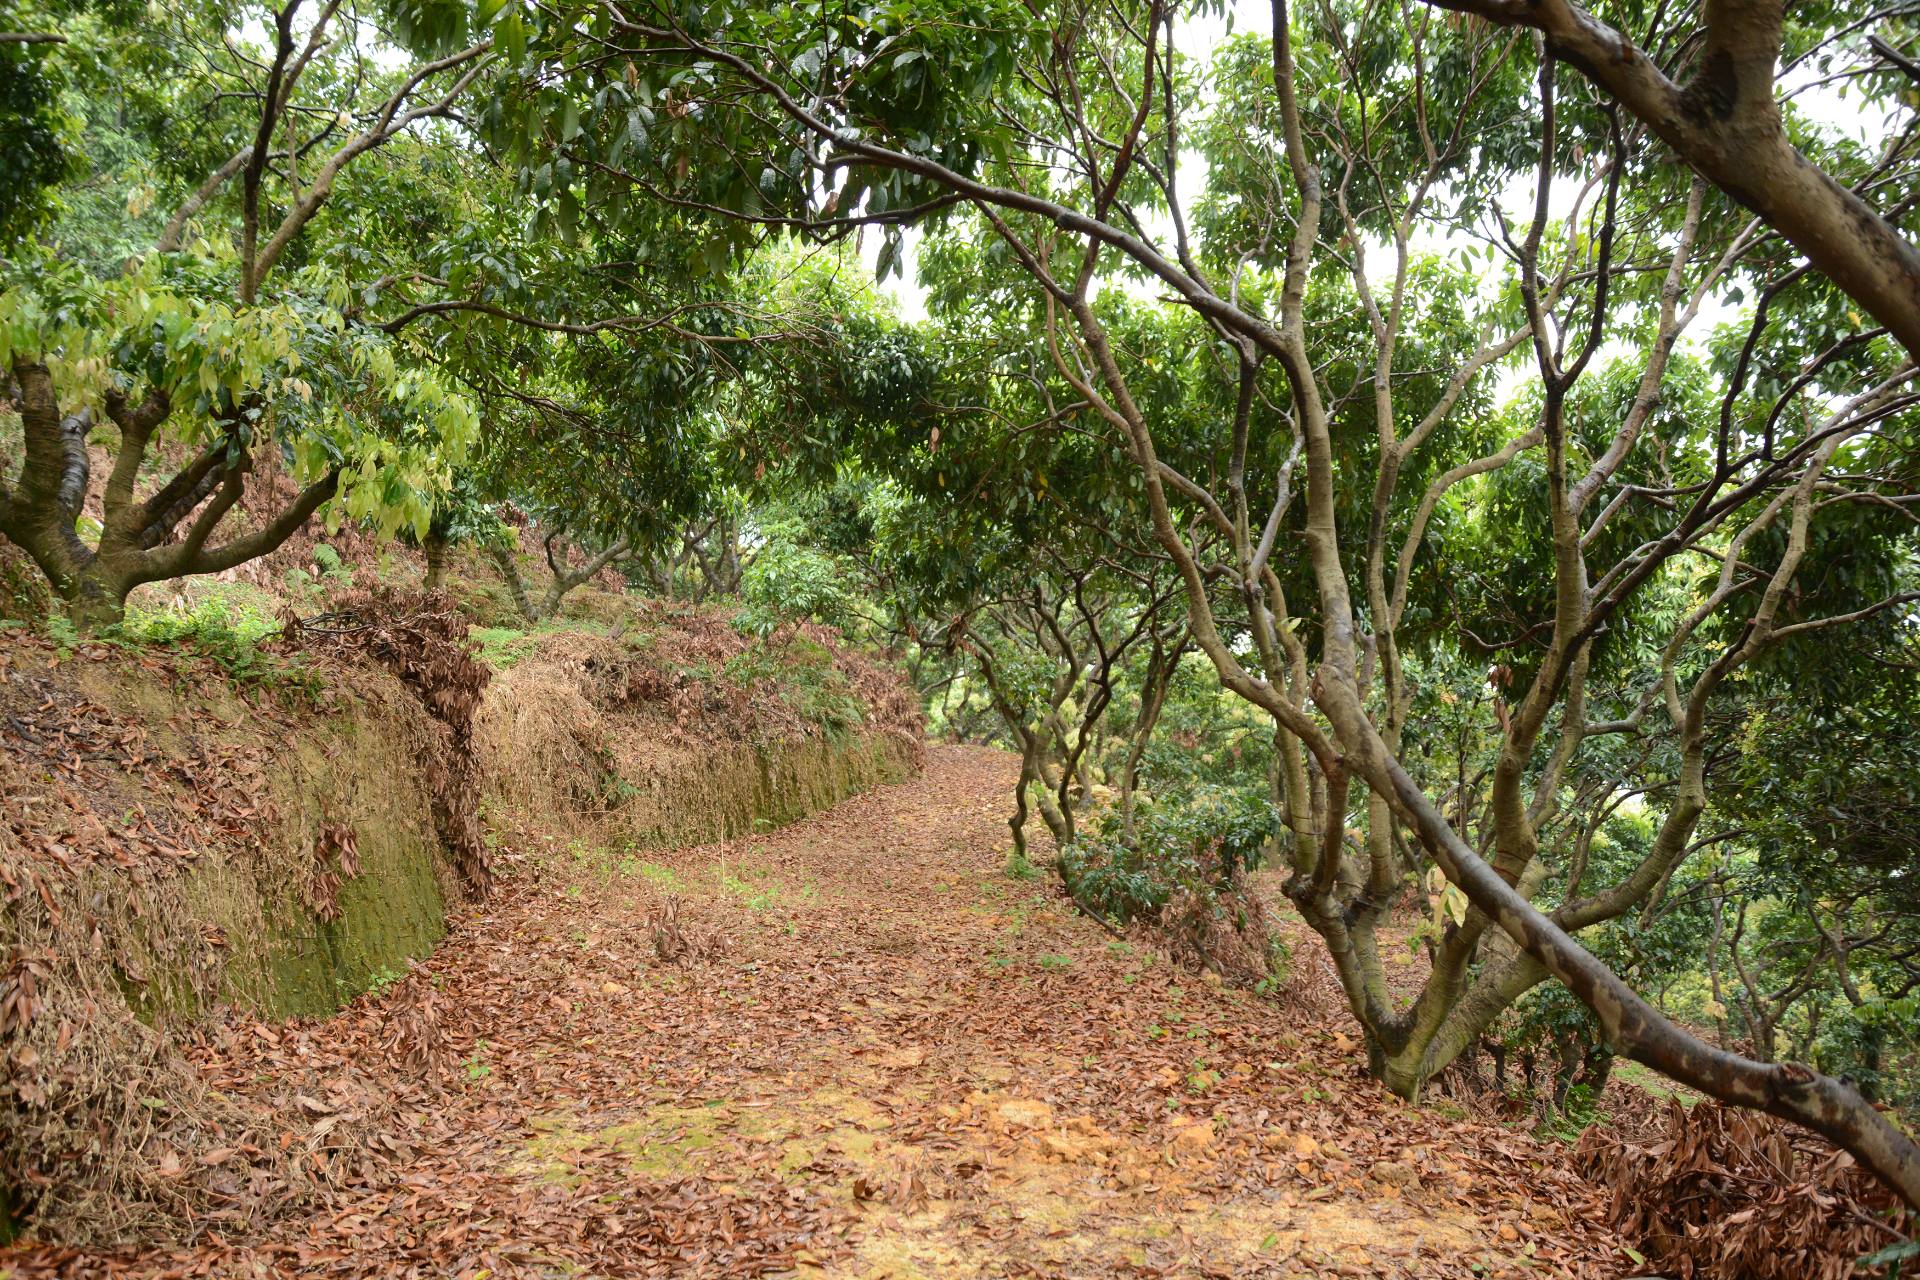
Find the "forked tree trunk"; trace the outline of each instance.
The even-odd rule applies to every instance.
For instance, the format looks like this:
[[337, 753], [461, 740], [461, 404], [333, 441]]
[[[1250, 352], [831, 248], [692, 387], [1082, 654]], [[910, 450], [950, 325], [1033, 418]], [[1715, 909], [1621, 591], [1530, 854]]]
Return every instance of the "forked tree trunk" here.
[[1054, 838], [1057, 851], [1065, 848], [1074, 838], [1075, 826], [1071, 807], [1059, 804], [1058, 797], [1065, 771], [1060, 763], [1049, 758], [1050, 754], [1045, 744], [1043, 730], [1034, 732], [1036, 740], [1034, 755], [1036, 766], [1036, 779], [1039, 784], [1036, 794], [1037, 806], [1040, 816]]
[[516, 607], [528, 623], [537, 623], [556, 615], [565, 596], [573, 590], [591, 579], [609, 564], [630, 550], [630, 541], [623, 537], [592, 557], [579, 569], [569, 569], [556, 551], [557, 533], [548, 535], [545, 541], [546, 556], [552, 575], [548, 586], [538, 603], [531, 598], [514, 562], [512, 549], [498, 542], [490, 546], [489, 553], [499, 569]]
[[209, 545], [213, 534], [242, 496], [253, 458], [231, 439], [217, 440], [143, 500], [135, 495], [152, 436], [172, 411], [168, 395], [154, 390], [137, 406], [113, 391], [106, 396], [107, 413], [120, 435], [120, 447], [102, 493], [101, 533], [95, 546], [85, 544], [74, 527], [92, 486], [85, 445], [94, 420], [89, 412], [61, 415], [50, 370], [44, 364], [18, 359], [11, 364], [25, 446], [21, 472], [11, 489], [0, 483], [0, 533], [27, 553], [46, 576], [77, 627], [87, 632], [121, 620], [129, 591], [143, 583], [218, 572], [267, 554], [286, 542], [336, 490], [338, 473], [333, 471], [307, 487], [262, 528], [222, 544]]

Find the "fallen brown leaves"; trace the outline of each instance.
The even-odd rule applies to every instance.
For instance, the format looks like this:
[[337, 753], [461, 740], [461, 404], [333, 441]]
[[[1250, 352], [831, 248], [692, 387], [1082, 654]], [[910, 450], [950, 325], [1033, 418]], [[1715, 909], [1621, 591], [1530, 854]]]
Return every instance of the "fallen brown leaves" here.
[[362, 656], [388, 669], [412, 693], [443, 730], [426, 755], [426, 771], [432, 796], [435, 825], [469, 893], [483, 896], [492, 883], [486, 844], [481, 830], [478, 767], [473, 741], [473, 717], [492, 673], [478, 658], [468, 638], [468, 623], [444, 594], [409, 594], [385, 586], [348, 592], [327, 615], [309, 620], [285, 614], [283, 643], [324, 654]]
[[[252, 1106], [320, 1188], [249, 1221], [201, 1220], [191, 1241], [111, 1254], [24, 1247], [0, 1255], [21, 1276], [627, 1276], [1360, 1277], [1405, 1280], [1618, 1276], [1624, 1256], [1563, 1151], [1510, 1131], [1405, 1105], [1366, 1079], [1358, 1046], [1291, 1009], [1190, 973], [1075, 918], [1046, 890], [1001, 875], [1004, 796], [1013, 762], [998, 752], [935, 747], [923, 778], [870, 793], [778, 832], [702, 849], [642, 852], [631, 871], [553, 854], [523, 862], [490, 899], [460, 908], [449, 939], [426, 965], [330, 1019], [268, 1026], [236, 1020], [191, 1047], [208, 1087]], [[210, 1132], [177, 1151], [182, 1170], [245, 1173], [250, 1157], [240, 1142]], [[701, 931], [725, 925], [727, 948], [696, 965], [667, 962], [678, 946], [697, 917]]]
[[665, 902], [648, 910], [647, 923], [656, 957], [663, 963], [676, 964], [713, 959], [724, 950], [724, 938], [717, 930], [701, 927], [683, 918], [684, 902], [679, 896], [669, 896]]
[[1650, 1258], [1682, 1280], [1838, 1280], [1856, 1273], [1856, 1260], [1913, 1235], [1920, 1223], [1899, 1207], [1891, 1192], [1842, 1152], [1813, 1135], [1760, 1114], [1702, 1101], [1690, 1107], [1669, 1099], [1664, 1137], [1637, 1143], [1598, 1128], [1589, 1131], [1578, 1148], [1581, 1163], [1612, 1192], [1610, 1216], [1624, 1234], [1642, 1243]]
[[[168, 1017], [210, 1006], [225, 994], [228, 959], [236, 944], [260, 955], [260, 937], [235, 938], [201, 913], [222, 894], [285, 886], [287, 908], [337, 915], [340, 886], [361, 873], [358, 837], [348, 816], [304, 828], [280, 807], [295, 793], [280, 758], [314, 714], [382, 711], [323, 682], [239, 686], [210, 659], [192, 653], [86, 643], [66, 652], [32, 635], [17, 635], [0, 650], [0, 1010], [0, 1184], [16, 1193], [13, 1203], [67, 1238], [111, 1240], [194, 1229], [236, 1231], [300, 1204], [327, 1203], [333, 1151], [361, 1143], [360, 1123], [375, 1107], [283, 1146], [276, 1114], [285, 1097], [266, 1079], [249, 1090], [212, 1090], [181, 1053]], [[392, 680], [360, 663], [335, 673], [377, 687], [366, 699], [411, 703]], [[431, 722], [408, 704], [394, 731], [431, 730]], [[237, 864], [246, 875], [221, 882], [223, 869]]]
[[[104, 861], [126, 870], [151, 867], [163, 870], [194, 860], [213, 842], [248, 842], [271, 816], [257, 802], [270, 757], [263, 747], [186, 732], [168, 724], [163, 744], [148, 724], [115, 711], [83, 693], [81, 681], [51, 669], [56, 665], [121, 669], [125, 656], [105, 646], [85, 646], [62, 659], [52, 644], [34, 635], [10, 634], [0, 652], [0, 849], [8, 855], [0, 869], [10, 896], [21, 880]], [[174, 666], [148, 656], [137, 663], [148, 679], [181, 679]], [[281, 709], [263, 698], [257, 714], [292, 731], [294, 721]], [[151, 803], [155, 795], [169, 797], [166, 804]]]

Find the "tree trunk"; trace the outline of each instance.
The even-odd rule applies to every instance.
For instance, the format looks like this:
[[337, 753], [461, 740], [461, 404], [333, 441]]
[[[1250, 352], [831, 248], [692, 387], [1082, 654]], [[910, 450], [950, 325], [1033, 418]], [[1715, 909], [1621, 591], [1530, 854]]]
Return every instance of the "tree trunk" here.
[[546, 555], [552, 577], [539, 609], [538, 618], [551, 618], [558, 615], [562, 601], [567, 594], [590, 580], [616, 559], [626, 554], [630, 548], [629, 540], [622, 536], [602, 551], [594, 555], [578, 570], [569, 569], [566, 565], [563, 546], [561, 555], [556, 556], [554, 548], [559, 535], [551, 533], [546, 540]]
[[1704, 6], [1706, 20], [1697, 72], [1686, 85], [1676, 84], [1626, 35], [1569, 0], [1427, 0], [1438, 7], [1468, 12], [1495, 23], [1531, 26], [1545, 34], [1549, 55], [1572, 65], [1638, 117], [1686, 163], [1768, 224], [1891, 333], [1913, 356], [1920, 357], [1920, 252], [1892, 222], [1801, 154], [1787, 134], [1775, 96], [1775, 75], [1782, 49], [1782, 0]]
[[526, 590], [525, 585], [514, 562], [512, 549], [505, 545], [497, 542], [489, 545], [488, 551], [500, 573], [514, 604], [524, 619], [530, 624], [537, 623], [541, 618]]
[[149, 496], [137, 499], [135, 492], [152, 434], [172, 411], [168, 395], [154, 390], [137, 406], [115, 391], [106, 393], [107, 414], [120, 433], [120, 448], [102, 494], [103, 519], [96, 547], [86, 546], [74, 527], [92, 483], [85, 443], [94, 420], [88, 411], [62, 417], [48, 366], [16, 358], [10, 368], [17, 387], [25, 457], [14, 489], [0, 483], [0, 534], [23, 549], [43, 572], [77, 627], [88, 631], [122, 620], [126, 595], [141, 583], [223, 571], [279, 548], [336, 491], [337, 471], [307, 486], [263, 528], [211, 547], [208, 541], [243, 494], [251, 455], [232, 456], [233, 436], [205, 450]]
[[1015, 809], [1008, 821], [1012, 836], [1014, 858], [1022, 862], [1028, 861], [1028, 847], [1025, 831], [1028, 809], [1027, 798], [1029, 785], [1034, 775], [1031, 747], [1022, 756], [1021, 769], [1015, 790]]
[[1616, 1058], [1610, 1048], [1601, 1040], [1589, 1045], [1586, 1051], [1578, 1082], [1588, 1089], [1591, 1101], [1598, 1103], [1610, 1079]]
[[1045, 729], [1032, 730], [1036, 740], [1034, 751], [1036, 780], [1040, 783], [1037, 798], [1037, 805], [1040, 816], [1054, 838], [1057, 850], [1062, 849], [1073, 840], [1075, 830], [1071, 808], [1062, 806], [1057, 799], [1066, 779], [1064, 765], [1052, 760], [1044, 740]]
[[101, 572], [96, 563], [73, 577], [71, 591], [65, 595], [69, 618], [79, 632], [88, 633], [119, 624], [125, 617], [125, 601], [132, 585], [119, 582]]
[[426, 566], [423, 588], [429, 593], [438, 592], [443, 589], [449, 546], [447, 538], [436, 531], [430, 530], [423, 541]]

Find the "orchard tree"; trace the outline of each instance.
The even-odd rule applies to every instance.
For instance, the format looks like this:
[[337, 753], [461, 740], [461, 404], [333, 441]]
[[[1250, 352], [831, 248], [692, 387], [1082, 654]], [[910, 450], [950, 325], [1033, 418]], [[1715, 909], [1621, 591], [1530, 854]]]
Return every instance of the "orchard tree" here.
[[[1748, 1037], [1762, 1055], [1810, 1059], [1853, 1078], [1878, 1099], [1901, 1106], [1910, 1118], [1920, 1071], [1920, 1021], [1913, 1016], [1920, 987], [1920, 906], [1910, 870], [1920, 858], [1920, 731], [1920, 684], [1912, 676], [1920, 630], [1911, 619], [1884, 615], [1858, 630], [1848, 645], [1784, 654], [1778, 668], [1759, 673], [1729, 735], [1735, 744], [1730, 785], [1716, 796], [1710, 820], [1741, 833], [1742, 856], [1724, 861], [1707, 889], [1724, 952], [1704, 957], [1731, 1032]], [[1871, 570], [1851, 554], [1829, 566], [1831, 571]]]
[[[490, 37], [459, 8], [397, 12], [400, 29], [430, 51], [396, 66], [372, 12], [290, 0], [281, 8], [176, 7], [154, 39], [96, 31], [147, 74], [122, 88], [158, 181], [136, 190], [133, 204], [167, 200], [171, 215], [125, 269], [97, 273], [54, 243], [13, 252], [0, 298], [0, 355], [22, 443], [18, 473], [0, 489], [0, 532], [32, 557], [82, 625], [117, 620], [129, 590], [145, 582], [224, 570], [275, 549], [329, 501], [337, 516], [425, 528], [435, 493], [476, 436], [473, 402], [407, 343], [347, 320], [350, 295], [337, 256], [357, 228], [322, 217], [342, 181], [385, 158], [388, 147], [451, 119], [490, 59]], [[225, 528], [264, 450], [280, 450], [302, 488], [250, 532]], [[97, 531], [89, 542], [76, 527], [94, 489], [87, 444], [96, 426], [112, 432], [112, 467], [98, 493]], [[148, 486], [146, 472], [167, 438], [187, 446], [186, 462]], [[249, 51], [230, 31], [256, 17], [269, 45]]]
[[[940, 672], [941, 688], [975, 690], [1022, 761], [1009, 822], [1016, 856], [1027, 855], [1026, 825], [1035, 807], [1059, 847], [1075, 838], [1078, 813], [1095, 798], [1094, 772], [1123, 670], [1137, 647], [1173, 644], [1176, 584], [1166, 558], [1141, 538], [1116, 548], [1110, 526], [1127, 515], [1127, 476], [1113, 472], [1105, 447], [1067, 424], [1083, 407], [1036, 346], [1045, 314], [1018, 290], [996, 290], [994, 275], [1011, 284], [1018, 268], [1005, 259], [991, 265], [961, 244], [944, 244], [930, 273], [938, 322], [909, 330], [883, 325], [861, 350], [863, 367], [884, 366], [889, 347], [901, 353], [915, 393], [885, 392], [845, 420], [816, 412], [806, 430], [819, 444], [790, 457], [778, 480], [787, 492], [780, 536], [758, 554], [751, 577], [759, 577], [770, 551], [797, 541], [832, 557], [876, 605], [871, 627]], [[806, 456], [820, 447], [837, 468], [829, 479]], [[849, 401], [845, 390], [826, 404]], [[901, 338], [921, 349], [908, 355]]]
[[[914, 405], [925, 363], [888, 317], [862, 271], [848, 278], [845, 254], [800, 250], [776, 233], [739, 247], [718, 275], [713, 260], [684, 258], [687, 215], [668, 209], [659, 220], [630, 217], [613, 224], [590, 207], [580, 212], [566, 261], [557, 260], [520, 278], [554, 283], [514, 304], [429, 303], [435, 317], [459, 322], [443, 354], [484, 397], [492, 423], [481, 462], [497, 493], [536, 518], [552, 578], [542, 601], [530, 597], [503, 547], [493, 553], [529, 620], [549, 615], [567, 590], [606, 566], [627, 562], [630, 573], [687, 583], [696, 596], [742, 588], [749, 501], [789, 477], [818, 477], [844, 439], [886, 431]], [[597, 310], [612, 317], [569, 324], [554, 317]], [[582, 548], [584, 562], [573, 566], [558, 551], [564, 541]], [[511, 381], [497, 372], [504, 367], [523, 371]]]

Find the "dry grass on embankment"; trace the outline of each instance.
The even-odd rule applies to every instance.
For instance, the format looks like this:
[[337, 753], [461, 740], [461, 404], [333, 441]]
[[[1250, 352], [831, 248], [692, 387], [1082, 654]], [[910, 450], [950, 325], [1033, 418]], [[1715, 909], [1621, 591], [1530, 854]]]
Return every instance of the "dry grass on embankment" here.
[[[212, 659], [172, 649], [85, 645], [69, 652], [14, 629], [0, 632], [0, 1221], [24, 1219], [39, 1237], [94, 1243], [226, 1229], [297, 1203], [324, 1203], [386, 1105], [377, 1093], [319, 1099], [251, 1090], [245, 1100], [211, 1088], [192, 1062], [197, 1044], [256, 1032], [253, 1017], [320, 1016], [367, 988], [410, 982], [409, 963], [434, 948], [463, 889], [432, 818], [431, 766], [447, 732], [391, 673], [346, 655], [274, 654], [242, 684]], [[509, 852], [560, 836], [599, 843], [684, 841], [781, 822], [919, 766], [918, 711], [899, 678], [808, 633], [750, 646], [716, 612], [641, 608], [619, 639], [567, 632], [529, 637], [522, 659], [489, 689], [474, 722], [484, 808], [493, 841]], [[337, 1115], [317, 1139], [287, 1146], [281, 1116]]]
[[289, 662], [245, 693], [210, 661], [90, 645], [67, 653], [14, 633], [0, 652], [0, 1043], [0, 1189], [47, 1234], [96, 1239], [160, 1229], [183, 1214], [219, 1215], [224, 1205], [307, 1195], [316, 1152], [279, 1150], [271, 1118], [210, 1090], [182, 1056], [180, 1038], [224, 1001], [274, 1015], [319, 1013], [430, 948], [445, 933], [444, 904], [457, 889], [434, 833], [421, 761], [435, 749], [436, 724], [390, 675], [373, 667], [327, 673]]
[[563, 632], [542, 637], [538, 649], [495, 677], [475, 722], [490, 817], [497, 821], [550, 832], [556, 828], [595, 845], [665, 845], [722, 839], [793, 820], [879, 782], [917, 771], [922, 752], [918, 706], [902, 678], [806, 629], [752, 644], [712, 611], [655, 607], [643, 609], [622, 638]]

